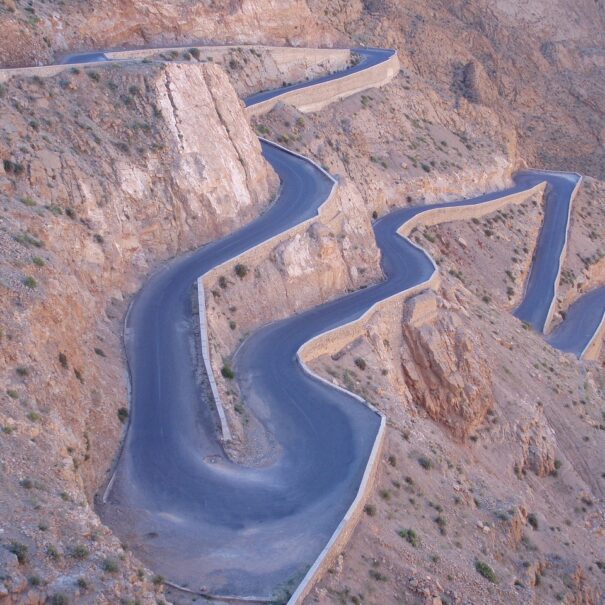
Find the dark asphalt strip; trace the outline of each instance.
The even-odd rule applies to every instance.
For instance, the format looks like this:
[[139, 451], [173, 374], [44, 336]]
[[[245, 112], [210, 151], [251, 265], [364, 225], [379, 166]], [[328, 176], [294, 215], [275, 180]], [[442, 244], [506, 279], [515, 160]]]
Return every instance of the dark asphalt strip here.
[[[435, 267], [426, 253], [396, 232], [401, 224], [424, 209], [410, 208], [395, 211], [374, 223], [375, 238], [381, 251], [385, 281], [258, 330], [245, 341], [234, 358], [238, 380], [248, 411], [261, 420], [278, 445], [280, 456], [272, 465], [257, 469], [231, 463], [217, 441], [209, 403], [200, 392], [191, 347], [191, 289], [199, 275], [315, 215], [331, 190], [332, 182], [310, 163], [264, 143], [262, 151], [279, 175], [283, 186], [278, 199], [261, 217], [240, 230], [173, 261], [145, 284], [133, 303], [128, 317], [126, 346], [132, 385], [130, 424], [107, 501], [97, 507], [103, 519], [137, 555], [158, 572], [191, 590], [230, 595], [257, 595], [282, 599], [295, 587], [333, 533], [354, 498], [378, 430], [380, 417], [353, 397], [309, 376], [297, 361], [296, 352], [310, 338], [360, 317], [374, 304], [428, 279]], [[554, 295], [558, 264], [553, 272], [553, 261], [564, 244], [570, 183], [566, 177], [527, 172], [518, 175], [511, 189], [440, 207], [479, 204], [528, 188], [546, 178], [550, 185], [545, 220], [524, 301], [516, 313], [542, 330]], [[298, 89], [365, 69], [388, 58], [393, 52], [361, 48], [362, 61], [350, 70], [287, 88]], [[261, 93], [246, 100], [247, 105], [280, 95], [281, 90]], [[103, 60], [101, 52], [68, 59], [72, 61]], [[572, 329], [561, 338], [567, 343], [580, 332]]]

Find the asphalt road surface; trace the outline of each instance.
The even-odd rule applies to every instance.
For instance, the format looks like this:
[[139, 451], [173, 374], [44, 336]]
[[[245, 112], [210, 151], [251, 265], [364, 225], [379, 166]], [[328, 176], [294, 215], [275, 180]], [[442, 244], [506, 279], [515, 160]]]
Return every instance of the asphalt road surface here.
[[[415, 207], [394, 211], [373, 224], [386, 280], [254, 332], [240, 347], [233, 363], [248, 412], [257, 419], [271, 442], [273, 457], [264, 467], [247, 467], [230, 462], [216, 438], [216, 418], [199, 382], [199, 361], [195, 356], [193, 292], [198, 275], [316, 214], [330, 192], [332, 182], [310, 163], [263, 142], [263, 153], [280, 176], [282, 187], [279, 197], [264, 215], [238, 231], [173, 261], [151, 278], [134, 299], [125, 327], [125, 341], [132, 385], [130, 423], [106, 502], [98, 503], [99, 514], [144, 562], [168, 579], [191, 589], [223, 595], [253, 595], [284, 600], [323, 548], [355, 496], [380, 424], [379, 416], [356, 399], [305, 374], [295, 356], [300, 345], [316, 335], [357, 318], [377, 302], [428, 279], [435, 267], [425, 252], [395, 233], [401, 224], [425, 208]], [[479, 204], [548, 180], [549, 188], [545, 219], [525, 297], [515, 314], [542, 331], [553, 298], [560, 253], [565, 241], [570, 194], [575, 184], [573, 175], [525, 171], [517, 175], [511, 189], [441, 206]], [[600, 295], [587, 300], [580, 312], [570, 311], [567, 320], [552, 337], [554, 345], [581, 350], [602, 313]], [[350, 70], [287, 88], [301, 88], [367, 68], [389, 57], [393, 51], [360, 48], [361, 62]], [[102, 52], [68, 56], [67, 63], [106, 60]], [[246, 100], [247, 105], [278, 95], [281, 91], [265, 91]], [[582, 330], [574, 328], [581, 318]]]
[[329, 81], [364, 70], [381, 63], [393, 56], [395, 50], [370, 48], [356, 48], [352, 51], [358, 55], [360, 59], [357, 64], [347, 69], [338, 71], [312, 80], [291, 85], [275, 89], [259, 92], [250, 96], [245, 99], [245, 105], [250, 106], [281, 95], [288, 92], [305, 88]]

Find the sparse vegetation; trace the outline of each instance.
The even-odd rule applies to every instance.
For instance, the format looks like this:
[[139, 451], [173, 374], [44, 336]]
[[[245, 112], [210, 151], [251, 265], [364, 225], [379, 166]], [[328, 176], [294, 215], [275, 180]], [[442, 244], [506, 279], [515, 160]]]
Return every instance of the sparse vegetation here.
[[376, 507], [372, 504], [366, 504], [364, 508], [365, 513], [369, 516], [372, 517], [376, 515]]
[[369, 569], [369, 574], [371, 578], [377, 581], [386, 581], [388, 580], [387, 576], [375, 569]]
[[248, 271], [248, 269], [246, 265], [239, 263], [235, 265], [234, 270], [235, 274], [241, 279], [242, 279], [247, 275]]
[[60, 555], [57, 549], [54, 545], [48, 545], [46, 549], [46, 552], [47, 556], [53, 560], [58, 560]]
[[20, 542], [14, 540], [9, 543], [8, 550], [16, 556], [19, 564], [24, 564], [27, 562], [28, 552], [28, 547], [24, 544]]
[[361, 370], [363, 371], [365, 370], [367, 366], [366, 362], [363, 358], [357, 357], [354, 362], [357, 367]]
[[79, 544], [71, 548], [71, 557], [81, 560], [88, 558], [90, 554], [89, 549], [85, 545]]
[[422, 468], [426, 470], [430, 470], [433, 468], [433, 464], [432, 460], [425, 456], [421, 456], [417, 459], [418, 463]]
[[235, 373], [234, 371], [229, 364], [225, 363], [221, 369], [221, 373], [224, 378], [230, 379], [230, 380], [235, 378]]
[[109, 557], [103, 560], [102, 567], [103, 570], [108, 573], [117, 573], [119, 566], [118, 562], [114, 559]]
[[398, 535], [406, 540], [410, 544], [415, 548], [418, 548], [420, 545], [420, 540], [416, 532], [412, 529], [403, 529], [398, 532]]
[[26, 246], [33, 246], [39, 248], [43, 248], [43, 242], [30, 234], [26, 232], [19, 234], [14, 236], [14, 240]]
[[528, 523], [534, 530], [538, 530], [539, 526], [539, 524], [537, 516], [535, 513], [530, 513], [527, 518]]
[[475, 563], [475, 568], [477, 572], [489, 581], [493, 583], [498, 583], [498, 579], [493, 569], [487, 563], [477, 560]]
[[32, 197], [28, 196], [25, 196], [20, 198], [21, 203], [28, 207], [33, 207], [37, 205], [37, 203]]

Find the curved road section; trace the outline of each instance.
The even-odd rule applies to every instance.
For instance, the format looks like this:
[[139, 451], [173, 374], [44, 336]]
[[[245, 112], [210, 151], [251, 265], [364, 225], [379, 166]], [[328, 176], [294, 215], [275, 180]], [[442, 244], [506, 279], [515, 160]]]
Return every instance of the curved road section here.
[[[199, 275], [315, 215], [332, 190], [333, 181], [312, 163], [264, 141], [262, 152], [280, 176], [282, 187], [278, 198], [265, 214], [242, 229], [174, 261], [152, 277], [133, 301], [125, 324], [125, 343], [132, 387], [130, 423], [114, 474], [99, 509], [100, 515], [143, 561], [173, 582], [199, 593], [280, 601], [286, 600], [328, 543], [356, 496], [381, 427], [381, 417], [352, 394], [335, 388], [309, 374], [298, 359], [298, 349], [313, 337], [362, 317], [377, 303], [430, 280], [437, 268], [427, 254], [397, 232], [404, 223], [430, 207], [405, 208], [377, 220], [373, 228], [382, 254], [383, 282], [258, 330], [244, 342], [233, 361], [247, 408], [258, 418], [274, 444], [275, 456], [271, 464], [255, 469], [232, 463], [216, 438], [216, 420], [201, 385], [194, 335], [194, 285]], [[511, 189], [438, 207], [482, 204], [548, 181], [549, 189], [545, 221], [525, 299], [516, 313], [542, 331], [550, 314], [564, 247], [575, 176], [535, 172], [518, 173]], [[351, 69], [289, 88], [301, 88], [367, 68], [391, 57], [393, 51], [358, 49], [361, 61]], [[586, 309], [581, 309], [558, 328], [562, 343], [584, 348], [573, 325], [576, 314], [587, 322]], [[67, 57], [68, 62], [105, 60], [103, 53]], [[247, 100], [248, 105], [278, 96], [283, 90], [260, 93]], [[582, 333], [591, 334], [591, 319]]]

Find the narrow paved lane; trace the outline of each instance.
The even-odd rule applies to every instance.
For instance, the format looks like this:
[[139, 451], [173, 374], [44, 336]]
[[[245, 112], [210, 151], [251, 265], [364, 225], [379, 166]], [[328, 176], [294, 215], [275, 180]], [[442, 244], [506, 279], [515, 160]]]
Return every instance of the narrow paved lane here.
[[[125, 327], [125, 341], [132, 385], [130, 424], [107, 499], [98, 505], [100, 515], [143, 561], [172, 581], [190, 588], [225, 595], [250, 595], [281, 600], [294, 588], [331, 536], [355, 496], [380, 424], [379, 416], [355, 398], [307, 375], [296, 358], [297, 349], [312, 337], [359, 317], [376, 303], [429, 279], [436, 267], [426, 253], [396, 232], [405, 221], [428, 208], [413, 207], [395, 211], [375, 222], [374, 231], [382, 256], [383, 282], [258, 330], [246, 340], [233, 360], [246, 405], [275, 440], [275, 461], [263, 468], [248, 468], [229, 461], [216, 438], [216, 422], [198, 384], [193, 348], [192, 292], [198, 275], [314, 215], [331, 191], [332, 181], [312, 164], [264, 142], [262, 151], [279, 175], [283, 186], [279, 197], [264, 215], [237, 232], [171, 262], [149, 280], [133, 302]], [[570, 200], [576, 176], [528, 171], [517, 174], [512, 188], [440, 207], [483, 203], [528, 188], [547, 179], [549, 186], [546, 215], [525, 297], [516, 314], [542, 331], [549, 313], [558, 276], [560, 255], [565, 243]], [[581, 347], [593, 328], [589, 316], [597, 317], [600, 294], [584, 303], [591, 311], [569, 312], [567, 323], [552, 338], [560, 347]], [[361, 49], [362, 60], [353, 69], [291, 87], [301, 88], [367, 68], [391, 56], [392, 51]], [[67, 57], [68, 62], [105, 60], [103, 53]], [[246, 100], [250, 104], [280, 95], [281, 91], [265, 91]], [[575, 328], [577, 315], [587, 325], [581, 330]]]
[[563, 260], [562, 255], [566, 247], [569, 219], [573, 194], [580, 181], [580, 176], [572, 173], [560, 173], [544, 171], [533, 171], [533, 174], [547, 182], [543, 224], [539, 236], [523, 300], [514, 313], [516, 317], [530, 324], [539, 332], [544, 332], [554, 299], [556, 286], [559, 280], [560, 264]]

